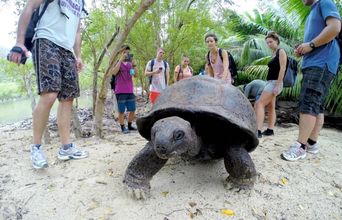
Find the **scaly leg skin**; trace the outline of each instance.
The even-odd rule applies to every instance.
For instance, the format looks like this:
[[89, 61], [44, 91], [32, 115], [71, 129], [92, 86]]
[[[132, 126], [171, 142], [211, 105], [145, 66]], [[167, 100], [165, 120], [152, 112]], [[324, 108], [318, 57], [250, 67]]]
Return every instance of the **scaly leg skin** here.
[[144, 148], [137, 154], [129, 164], [126, 170], [123, 182], [128, 188], [128, 192], [132, 198], [139, 200], [147, 199], [150, 193], [150, 181], [155, 174], [164, 166], [168, 159], [162, 159], [158, 157], [153, 148], [151, 142], [148, 142]]
[[238, 191], [243, 190], [251, 190], [253, 187], [256, 180], [256, 172], [254, 164], [249, 154], [243, 146], [234, 146], [228, 148], [224, 157], [224, 161], [225, 167], [229, 175], [226, 182], [228, 188], [233, 189], [237, 189]]

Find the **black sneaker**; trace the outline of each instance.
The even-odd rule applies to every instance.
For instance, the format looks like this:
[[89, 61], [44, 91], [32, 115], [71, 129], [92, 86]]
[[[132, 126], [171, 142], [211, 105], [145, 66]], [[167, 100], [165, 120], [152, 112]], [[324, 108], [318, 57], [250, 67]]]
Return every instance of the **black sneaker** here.
[[127, 134], [129, 133], [129, 130], [125, 127], [120, 128], [122, 129], [122, 133]]
[[132, 131], [136, 131], [138, 129], [132, 126], [132, 122], [128, 122], [128, 130]]
[[260, 130], [258, 130], [258, 138], [262, 138], [262, 134]]
[[271, 129], [266, 128], [268, 129], [263, 132], [262, 131], [262, 135], [267, 136], [273, 136], [274, 135], [274, 131]]

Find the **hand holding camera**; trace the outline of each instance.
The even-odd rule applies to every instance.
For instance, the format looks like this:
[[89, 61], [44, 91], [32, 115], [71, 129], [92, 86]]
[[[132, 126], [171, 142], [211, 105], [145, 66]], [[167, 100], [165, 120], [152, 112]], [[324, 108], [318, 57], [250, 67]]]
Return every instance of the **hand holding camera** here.
[[163, 68], [161, 67], [160, 66], [157, 72], [157, 74], [160, 74], [162, 72]]
[[23, 47], [18, 46], [14, 46], [10, 51], [10, 52], [7, 56], [7, 60], [11, 62], [13, 62], [19, 64], [25, 64], [27, 59], [26, 52], [21, 48]]

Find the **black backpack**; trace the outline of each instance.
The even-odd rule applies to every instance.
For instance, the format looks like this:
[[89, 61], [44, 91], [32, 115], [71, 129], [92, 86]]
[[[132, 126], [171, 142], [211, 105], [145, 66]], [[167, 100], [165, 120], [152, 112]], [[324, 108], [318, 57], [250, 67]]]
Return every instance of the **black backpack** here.
[[[40, 7], [39, 7], [36, 9], [34, 11], [32, 15], [28, 26], [25, 35], [25, 40], [24, 44], [26, 48], [30, 51], [32, 51], [33, 45], [33, 44], [32, 40], [35, 34], [35, 29], [37, 25], [38, 22], [41, 18], [45, 12], [49, 4], [55, 0], [46, 0], [41, 4], [45, 4], [44, 5], [41, 12], [39, 14], [39, 11]], [[82, 11], [84, 11], [86, 15], [87, 14], [88, 14], [84, 7], [84, 0], [82, 0], [82, 6], [83, 4]], [[60, 4], [59, 2], [58, 4]]]
[[287, 61], [288, 63], [283, 80], [283, 87], [291, 87], [295, 85], [297, 75], [298, 67], [298, 62], [294, 59], [290, 57], [288, 57]]
[[115, 75], [112, 75], [111, 81], [110, 82], [111, 90], [115, 91]]
[[[237, 66], [233, 57], [229, 51], [227, 51], [228, 55], [229, 65], [229, 70], [231, 74], [232, 79], [236, 79], [238, 74], [237, 67]], [[223, 61], [223, 57], [222, 52], [223, 49], [219, 48], [219, 55], [222, 61]], [[210, 59], [210, 50], [207, 55], [208, 64], [211, 64]]]
[[[164, 59], [163, 61], [165, 71], [164, 72], [165, 80], [166, 85], [167, 83], [167, 78], [166, 73], [167, 67], [167, 63]], [[153, 59], [149, 62], [151, 62], [150, 71], [151, 72], [153, 71], [153, 67], [155, 62], [155, 59]], [[149, 82], [151, 85], [152, 81], [152, 76], [153, 75], [149, 76]]]

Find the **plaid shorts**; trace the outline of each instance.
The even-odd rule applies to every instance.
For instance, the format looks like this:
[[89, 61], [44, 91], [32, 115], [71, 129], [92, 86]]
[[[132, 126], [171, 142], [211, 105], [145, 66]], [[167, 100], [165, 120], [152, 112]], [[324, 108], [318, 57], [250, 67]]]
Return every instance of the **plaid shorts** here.
[[330, 86], [335, 76], [335, 75], [328, 71], [327, 65], [323, 69], [318, 67], [312, 67], [306, 68], [302, 70], [303, 75], [302, 84], [300, 95], [299, 102], [300, 113], [309, 114], [314, 116], [318, 116], [320, 114], [324, 112], [324, 102], [327, 95], [329, 91]]
[[34, 45], [32, 53], [33, 57], [33, 61], [37, 78], [37, 82], [38, 92], [39, 95], [43, 93], [54, 92], [58, 93], [58, 100], [71, 100], [75, 98], [79, 97], [80, 93], [78, 77], [78, 74], [76, 70], [76, 60], [72, 52], [65, 49], [55, 44], [49, 40], [45, 39], [38, 39], [34, 41]]

